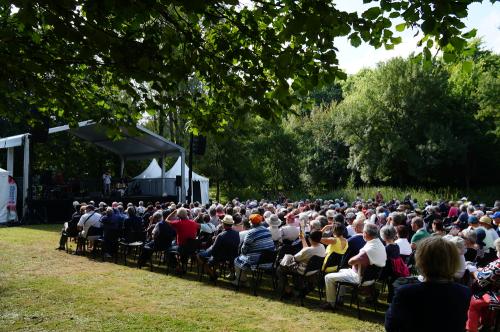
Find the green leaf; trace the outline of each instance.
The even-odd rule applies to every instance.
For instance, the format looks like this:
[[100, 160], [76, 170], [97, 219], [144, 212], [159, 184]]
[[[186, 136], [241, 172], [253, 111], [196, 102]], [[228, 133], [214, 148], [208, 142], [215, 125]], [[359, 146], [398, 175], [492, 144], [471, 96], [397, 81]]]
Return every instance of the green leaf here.
[[473, 29], [468, 32], [463, 34], [462, 37], [466, 39], [474, 38], [475, 37], [477, 33], [477, 29]]
[[356, 47], [360, 46], [362, 41], [357, 33], [353, 34], [352, 33], [349, 37], [351, 45], [355, 47]]
[[402, 42], [402, 38], [400, 37], [393, 37], [392, 36], [391, 41], [394, 45], [400, 44]]
[[473, 62], [471, 61], [464, 61], [462, 64], [462, 70], [466, 73], [471, 73], [473, 66]]
[[406, 27], [406, 23], [403, 23], [396, 25], [395, 28], [398, 32], [402, 32], [404, 31]]
[[452, 44], [456, 51], [461, 51], [465, 45], [466, 42], [465, 39], [456, 36], [451, 38], [450, 43]]
[[425, 34], [429, 34], [433, 32], [436, 25], [436, 21], [432, 18], [429, 18], [422, 23], [421, 28], [424, 33]]
[[454, 61], [455, 61], [456, 57], [456, 55], [452, 53], [446, 52], [443, 55], [443, 59], [445, 62], [446, 63], [450, 63]]
[[369, 20], [373, 20], [380, 16], [381, 12], [381, 11], [380, 7], [371, 7], [362, 14], [362, 18], [363, 17]]
[[427, 61], [431, 60], [432, 56], [431, 52], [430, 52], [429, 48], [425, 47], [423, 51], [424, 53], [424, 59]]

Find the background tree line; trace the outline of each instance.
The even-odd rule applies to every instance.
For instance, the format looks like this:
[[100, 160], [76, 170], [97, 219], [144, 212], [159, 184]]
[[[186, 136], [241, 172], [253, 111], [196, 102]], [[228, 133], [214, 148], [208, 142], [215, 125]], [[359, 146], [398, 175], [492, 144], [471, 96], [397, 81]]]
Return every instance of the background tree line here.
[[[209, 178], [217, 196], [222, 192], [229, 196], [250, 197], [264, 196], [275, 197], [279, 191], [286, 193], [323, 193], [347, 186], [373, 185], [439, 187], [455, 187], [466, 188], [500, 184], [500, 144], [500, 85], [498, 75], [500, 71], [500, 55], [481, 49], [478, 41], [469, 44], [461, 59], [447, 63], [438, 58], [430, 65], [413, 56], [406, 59], [396, 58], [380, 64], [374, 69], [365, 69], [343, 81], [338, 81], [315, 90], [310, 95], [309, 102], [295, 106], [272, 122], [252, 113], [242, 113], [236, 122], [228, 120], [224, 130], [209, 132], [206, 155], [195, 157], [194, 169]], [[35, 151], [35, 170], [62, 170], [67, 177], [98, 177], [109, 168], [118, 174], [119, 164], [117, 157], [79, 140], [73, 140], [64, 133], [52, 136], [47, 143], [37, 145]], [[179, 110], [160, 110], [144, 119], [143, 125], [185, 147], [189, 146], [189, 125]], [[5, 120], [0, 122], [0, 128], [4, 136], [30, 131], [28, 127]], [[126, 172], [130, 178], [140, 173], [147, 165], [148, 161], [127, 163]]]
[[424, 65], [413, 56], [406, 59], [396, 58], [380, 64], [374, 69], [365, 69], [343, 81], [326, 87], [311, 94], [311, 106], [296, 109], [274, 122], [267, 122], [258, 117], [246, 117], [239, 126], [228, 126], [223, 135], [209, 135], [207, 154], [196, 159], [196, 167], [211, 180], [213, 185], [223, 188], [229, 195], [275, 195], [280, 191], [321, 193], [345, 186], [374, 185], [441, 187], [453, 187], [466, 188], [500, 184], [499, 95], [500, 55], [481, 49], [477, 41], [469, 45], [469, 54], [459, 61], [447, 64], [438, 59], [430, 66]]

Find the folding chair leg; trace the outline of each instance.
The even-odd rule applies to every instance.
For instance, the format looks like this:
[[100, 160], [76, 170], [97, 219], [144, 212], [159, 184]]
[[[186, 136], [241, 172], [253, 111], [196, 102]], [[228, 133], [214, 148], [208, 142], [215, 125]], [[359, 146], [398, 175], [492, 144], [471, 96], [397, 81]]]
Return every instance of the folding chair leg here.
[[358, 319], [361, 319], [361, 315], [360, 306], [360, 301], [359, 296], [358, 289], [356, 289], [355, 293], [357, 305]]
[[239, 291], [239, 288], [241, 280], [241, 275], [243, 272], [244, 271], [240, 269], [240, 272], [238, 276], [236, 288], [236, 291]]
[[259, 272], [254, 272], [252, 271], [253, 290], [254, 297], [255, 296], [257, 296], [257, 287], [259, 276]]

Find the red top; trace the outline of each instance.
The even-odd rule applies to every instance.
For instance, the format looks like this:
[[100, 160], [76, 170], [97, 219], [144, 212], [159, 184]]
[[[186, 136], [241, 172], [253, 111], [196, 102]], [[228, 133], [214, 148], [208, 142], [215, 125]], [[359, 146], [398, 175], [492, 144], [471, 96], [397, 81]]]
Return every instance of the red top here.
[[199, 224], [193, 221], [188, 219], [178, 220], [170, 221], [170, 225], [174, 228], [177, 234], [177, 239], [176, 237], [177, 245], [183, 246], [188, 239], [195, 239], [197, 235], [197, 232], [200, 226]]

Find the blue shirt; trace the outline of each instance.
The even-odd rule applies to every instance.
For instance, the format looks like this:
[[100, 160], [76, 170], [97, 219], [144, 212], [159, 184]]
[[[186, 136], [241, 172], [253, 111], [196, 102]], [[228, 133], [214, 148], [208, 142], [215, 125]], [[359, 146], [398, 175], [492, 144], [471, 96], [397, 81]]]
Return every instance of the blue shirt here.
[[216, 238], [212, 246], [207, 249], [207, 254], [213, 257], [218, 261], [232, 260], [238, 255], [239, 241], [240, 243], [239, 233], [232, 229], [228, 229], [219, 234]]

